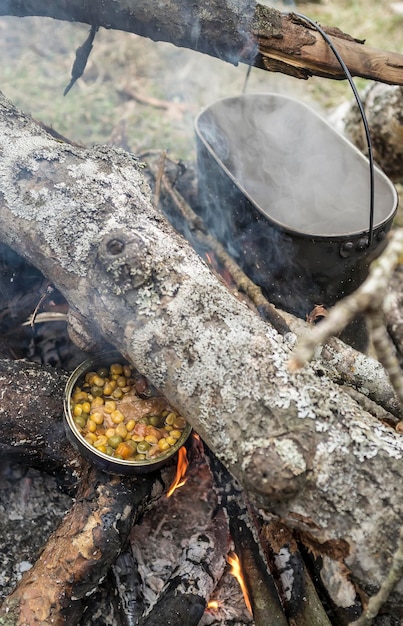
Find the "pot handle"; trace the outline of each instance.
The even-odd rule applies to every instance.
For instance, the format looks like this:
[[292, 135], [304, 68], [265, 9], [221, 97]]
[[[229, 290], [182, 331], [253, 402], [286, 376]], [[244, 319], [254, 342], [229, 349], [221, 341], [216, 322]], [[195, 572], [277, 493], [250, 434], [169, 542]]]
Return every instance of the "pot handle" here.
[[349, 70], [330, 38], [318, 23], [303, 14], [296, 12], [292, 12], [293, 15], [308, 23], [319, 32], [329, 46], [336, 57], [350, 85], [353, 92], [360, 112], [364, 127], [366, 137], [368, 152], [370, 183], [370, 196], [369, 219], [369, 230], [367, 248], [371, 246], [373, 240], [374, 220], [374, 164], [372, 144], [368, 123], [362, 102], [359, 95], [356, 87]]

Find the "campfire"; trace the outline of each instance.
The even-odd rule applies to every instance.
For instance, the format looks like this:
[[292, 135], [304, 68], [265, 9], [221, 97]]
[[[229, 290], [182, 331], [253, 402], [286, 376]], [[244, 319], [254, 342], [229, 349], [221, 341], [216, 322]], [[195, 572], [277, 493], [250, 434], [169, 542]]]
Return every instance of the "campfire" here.
[[[0, 494], [4, 523], [1, 620], [13, 625], [52, 624], [155, 626], [170, 624], [204, 626], [347, 624], [357, 619], [400, 564], [401, 482], [403, 391], [390, 383], [381, 364], [334, 338], [316, 350], [314, 362], [301, 370], [294, 352], [296, 336], [307, 332], [305, 323], [272, 306], [270, 289], [230, 255], [247, 231], [242, 220], [230, 238], [212, 235], [192, 171], [163, 153], [135, 155], [109, 147], [85, 148], [67, 141], [22, 114], [0, 93], [1, 209], [1, 288], [5, 305], [1, 313], [1, 450], [3, 457]], [[90, 356], [114, 348], [194, 431], [183, 446], [153, 471], [133, 475], [105, 471], [76, 451], [67, 441], [62, 416], [68, 374]], [[358, 232], [330, 247], [344, 260], [366, 251], [372, 240], [383, 249], [395, 205], [395, 192], [386, 184], [387, 212], [370, 226], [367, 238]], [[365, 294], [378, 346], [384, 346], [383, 301], [392, 301], [386, 284]], [[402, 618], [402, 591], [395, 580], [387, 591], [386, 620]], [[325, 300], [314, 300], [303, 316], [314, 324], [320, 316], [332, 319]], [[119, 466], [129, 452], [123, 429], [118, 432]], [[388, 279], [399, 262], [399, 235], [393, 242]], [[260, 33], [261, 63], [270, 63], [265, 36]], [[242, 241], [241, 253], [253, 253], [254, 241]], [[98, 27], [93, 26], [84, 47], [91, 48]], [[236, 45], [248, 57], [250, 50], [242, 36]], [[320, 295], [331, 288], [319, 275]], [[379, 360], [396, 373], [395, 359]], [[279, 250], [287, 261], [289, 244]], [[309, 281], [302, 286], [304, 299], [310, 287]], [[383, 256], [378, 275], [388, 266]], [[312, 233], [302, 232], [305, 244]]]

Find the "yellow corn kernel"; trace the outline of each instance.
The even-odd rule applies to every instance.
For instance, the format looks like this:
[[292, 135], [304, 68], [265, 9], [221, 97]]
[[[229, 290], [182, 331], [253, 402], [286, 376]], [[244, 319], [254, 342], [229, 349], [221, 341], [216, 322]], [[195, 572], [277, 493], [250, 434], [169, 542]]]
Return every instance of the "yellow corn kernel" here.
[[170, 448], [170, 444], [167, 442], [166, 438], [161, 438], [158, 442], [158, 446], [161, 451], [164, 451]]
[[94, 433], [95, 432], [97, 428], [97, 425], [91, 418], [87, 420], [86, 428], [90, 433]]
[[93, 382], [94, 377], [98, 374], [94, 371], [89, 371], [91, 372], [87, 372], [85, 376], [85, 382], [89, 384], [90, 386], [94, 383]]
[[110, 371], [112, 375], [116, 374], [121, 375], [123, 371], [123, 367], [122, 365], [118, 363], [115, 363], [110, 366]]
[[153, 445], [157, 444], [158, 442], [158, 440], [156, 436], [152, 435], [146, 435], [144, 438], [144, 440]]
[[103, 392], [105, 396], [110, 396], [113, 390], [113, 388], [110, 382], [111, 381], [107, 381], [104, 386], [103, 388]]
[[116, 428], [116, 434], [117, 434], [122, 437], [123, 440], [126, 437], [127, 433], [127, 429], [124, 423], [119, 423]]
[[96, 411], [91, 414], [90, 419], [96, 423], [94, 424], [100, 425], [103, 423], [104, 419], [103, 414], [97, 411]]
[[106, 446], [108, 439], [109, 438], [104, 435], [100, 436], [99, 436], [94, 443], [94, 446], [97, 447], [102, 446], [100, 445]]
[[87, 401], [82, 403], [82, 408], [83, 412], [88, 413], [90, 413], [91, 408], [91, 404]]
[[73, 415], [76, 417], [77, 417], [81, 416], [83, 412], [83, 408], [81, 404], [76, 404], [74, 407], [73, 411]]
[[176, 429], [172, 429], [169, 434], [171, 438], [172, 437], [176, 439], [179, 439], [181, 437], [182, 433], [180, 430]]
[[85, 436], [85, 440], [88, 442], [92, 445], [94, 444], [94, 443], [97, 439], [97, 435], [91, 432], [88, 432]]
[[107, 448], [105, 447], [107, 446], [103, 445], [95, 446], [95, 442], [94, 445], [99, 452], [106, 453]]
[[105, 435], [108, 439], [116, 435], [115, 430], [114, 428], [108, 428], [105, 433]]
[[111, 418], [114, 424], [119, 424], [125, 420], [124, 416], [122, 412], [118, 410], [114, 410], [111, 414]]
[[171, 436], [167, 437], [166, 438], [166, 442], [171, 446], [175, 445], [177, 441], [178, 440]]
[[172, 412], [168, 414], [165, 419], [165, 423], [170, 426], [173, 425], [174, 422], [177, 416], [176, 413]]
[[106, 402], [105, 400], [104, 410], [106, 413], [111, 414], [116, 410], [116, 404], [115, 402], [111, 400], [107, 400]]
[[99, 408], [99, 407], [103, 406], [104, 402], [104, 400], [102, 397], [98, 396], [93, 399], [91, 403], [91, 409]]
[[135, 420], [131, 419], [126, 423], [126, 427], [129, 432], [133, 430], [135, 426], [136, 423]]

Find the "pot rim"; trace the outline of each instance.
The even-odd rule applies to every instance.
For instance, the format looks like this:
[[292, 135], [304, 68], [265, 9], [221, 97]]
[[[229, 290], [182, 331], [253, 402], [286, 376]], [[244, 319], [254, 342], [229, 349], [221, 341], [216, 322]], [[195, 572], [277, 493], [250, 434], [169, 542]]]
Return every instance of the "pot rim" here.
[[[261, 208], [218, 156], [201, 132], [199, 125], [201, 119], [205, 113], [219, 103], [243, 99], [250, 99], [268, 97], [280, 100], [286, 100], [304, 108], [312, 114], [343, 142], [353, 150], [360, 159], [365, 161], [369, 165], [369, 161], [361, 151], [345, 137], [334, 129], [328, 121], [317, 114], [315, 110], [307, 104], [289, 96], [268, 92], [244, 94], [238, 96], [231, 96], [222, 98], [203, 108], [197, 115], [194, 121], [194, 126], [197, 137], [217, 164], [245, 197], [262, 216], [276, 227], [292, 236], [316, 241], [335, 242], [342, 242], [352, 239], [368, 237], [370, 229], [366, 229], [339, 234], [313, 234], [300, 230], [292, 228], [265, 212]], [[374, 222], [373, 233], [376, 233], [391, 222], [397, 211], [399, 199], [395, 186], [380, 168], [375, 163], [374, 170], [390, 188], [393, 200], [391, 209], [386, 217], [380, 221]]]

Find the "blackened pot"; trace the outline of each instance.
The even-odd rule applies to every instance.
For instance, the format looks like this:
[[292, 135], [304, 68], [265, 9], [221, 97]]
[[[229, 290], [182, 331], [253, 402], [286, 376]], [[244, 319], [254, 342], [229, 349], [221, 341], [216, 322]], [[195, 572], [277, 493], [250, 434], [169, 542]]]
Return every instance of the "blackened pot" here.
[[374, 173], [374, 221], [372, 241], [368, 247], [370, 200], [370, 181], [368, 160], [348, 141], [304, 103], [276, 94], [249, 94], [219, 100], [201, 112], [195, 122], [197, 146], [200, 212], [211, 231], [251, 278], [259, 285], [274, 304], [304, 318], [316, 304], [331, 306], [340, 298], [352, 292], [367, 276], [369, 263], [385, 248], [385, 238], [397, 209], [398, 197], [394, 186], [378, 167]]

